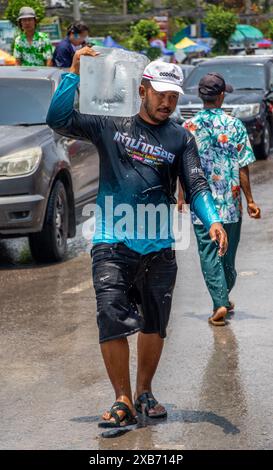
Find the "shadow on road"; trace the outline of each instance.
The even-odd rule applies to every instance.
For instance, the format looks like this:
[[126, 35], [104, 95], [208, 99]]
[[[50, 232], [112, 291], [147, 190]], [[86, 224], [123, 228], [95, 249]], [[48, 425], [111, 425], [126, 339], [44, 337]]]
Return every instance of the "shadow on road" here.
[[[105, 431], [100, 435], [105, 438], [112, 438], [121, 436], [128, 432], [135, 430], [158, 425], [164, 425], [174, 423], [187, 423], [191, 424], [198, 423], [209, 423], [221, 428], [225, 434], [237, 434], [241, 431], [223, 416], [218, 415], [210, 411], [186, 410], [177, 410], [173, 408], [173, 405], [165, 405], [168, 412], [168, 419], [153, 419], [139, 415], [137, 424], [129, 427], [112, 429]], [[82, 417], [72, 418], [70, 421], [78, 423], [95, 423], [99, 422], [101, 418], [98, 416], [86, 416]]]

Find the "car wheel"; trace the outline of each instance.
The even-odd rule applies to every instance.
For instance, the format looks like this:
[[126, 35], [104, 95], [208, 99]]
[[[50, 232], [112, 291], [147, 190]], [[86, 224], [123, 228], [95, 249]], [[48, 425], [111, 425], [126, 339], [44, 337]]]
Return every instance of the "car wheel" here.
[[261, 144], [256, 146], [254, 150], [255, 150], [255, 154], [257, 159], [266, 159], [268, 158], [270, 154], [271, 144], [271, 128], [268, 122], [265, 125]]
[[67, 249], [68, 225], [68, 207], [66, 189], [61, 181], [57, 181], [52, 189], [48, 202], [44, 224], [42, 231], [38, 233], [30, 234], [29, 237], [29, 242], [31, 253], [35, 261], [40, 262], [52, 262], [61, 261], [65, 256]]

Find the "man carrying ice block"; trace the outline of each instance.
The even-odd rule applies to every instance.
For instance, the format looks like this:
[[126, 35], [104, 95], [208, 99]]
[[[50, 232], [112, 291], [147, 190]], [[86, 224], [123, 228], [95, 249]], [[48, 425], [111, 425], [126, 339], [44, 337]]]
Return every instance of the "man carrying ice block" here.
[[[227, 238], [214, 204], [209, 187], [202, 170], [194, 137], [186, 130], [169, 118], [175, 109], [179, 95], [182, 91], [183, 76], [180, 68], [174, 64], [169, 64], [158, 61], [152, 62], [145, 68], [139, 90], [141, 105], [139, 113], [129, 118], [102, 116], [82, 114], [73, 109], [74, 97], [79, 81], [80, 55], [96, 56], [96, 52], [88, 46], [75, 53], [70, 71], [65, 75], [54, 96], [48, 112], [47, 122], [50, 127], [64, 136], [92, 141], [98, 150], [100, 158], [100, 179], [97, 200], [98, 218], [91, 252], [93, 279], [97, 302], [97, 318], [101, 350], [107, 371], [115, 393], [115, 401], [110, 410], [104, 413], [100, 427], [125, 427], [137, 424], [137, 413], [144, 413], [151, 418], [164, 418], [168, 414], [163, 405], [158, 403], [152, 391], [152, 381], [160, 359], [170, 314], [177, 269], [171, 227], [165, 228], [168, 217], [158, 218], [153, 231], [149, 225], [145, 227], [145, 215], [142, 210], [144, 206], [165, 208], [168, 212], [175, 203], [175, 195], [177, 176], [185, 189], [186, 200], [209, 231], [211, 238], [219, 244], [219, 256], [223, 256], [227, 248]], [[129, 347], [127, 337], [138, 332], [138, 362], [135, 394], [132, 394], [129, 371]], [[124, 231], [121, 221], [124, 211], [131, 216]]]

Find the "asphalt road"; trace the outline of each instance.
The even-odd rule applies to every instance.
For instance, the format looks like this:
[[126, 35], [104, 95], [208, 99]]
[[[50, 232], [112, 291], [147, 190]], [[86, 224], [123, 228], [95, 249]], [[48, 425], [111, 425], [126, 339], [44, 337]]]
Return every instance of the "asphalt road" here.
[[[272, 184], [273, 178], [273, 160], [255, 163], [252, 171], [255, 200], [261, 204], [263, 220], [251, 221], [245, 213], [242, 237], [237, 260], [238, 280], [232, 296], [237, 306], [235, 315], [225, 328], [210, 327], [207, 322], [210, 311], [210, 301], [201, 275], [194, 237], [188, 250], [178, 253], [179, 274], [174, 299], [172, 314], [163, 356], [154, 383], [154, 393], [167, 407], [169, 416], [167, 421], [158, 423], [142, 421], [136, 429], [120, 436], [109, 438], [102, 437], [96, 424], [103, 411], [112, 404], [113, 396], [100, 355], [95, 314], [95, 300], [90, 278], [90, 262], [87, 243], [82, 241], [80, 234], [71, 244], [67, 262], [39, 268], [32, 263], [24, 240], [0, 242], [0, 423], [0, 449], [234, 449], [273, 449], [273, 406], [272, 393], [273, 371], [273, 348], [272, 344], [273, 316], [272, 290], [273, 266]], [[136, 368], [135, 336], [129, 340], [132, 348], [132, 381]]]

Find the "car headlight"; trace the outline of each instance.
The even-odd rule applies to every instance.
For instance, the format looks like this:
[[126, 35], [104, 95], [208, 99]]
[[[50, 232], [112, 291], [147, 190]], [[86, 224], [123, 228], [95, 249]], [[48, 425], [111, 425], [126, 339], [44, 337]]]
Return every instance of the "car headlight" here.
[[10, 177], [24, 175], [31, 173], [37, 169], [39, 165], [41, 158], [42, 154], [42, 150], [39, 146], [14, 153], [4, 157], [0, 157], [0, 177], [3, 176]]
[[249, 104], [239, 105], [233, 108], [232, 115], [238, 118], [247, 118], [252, 117], [260, 113], [260, 103], [252, 103], [254, 104]]

